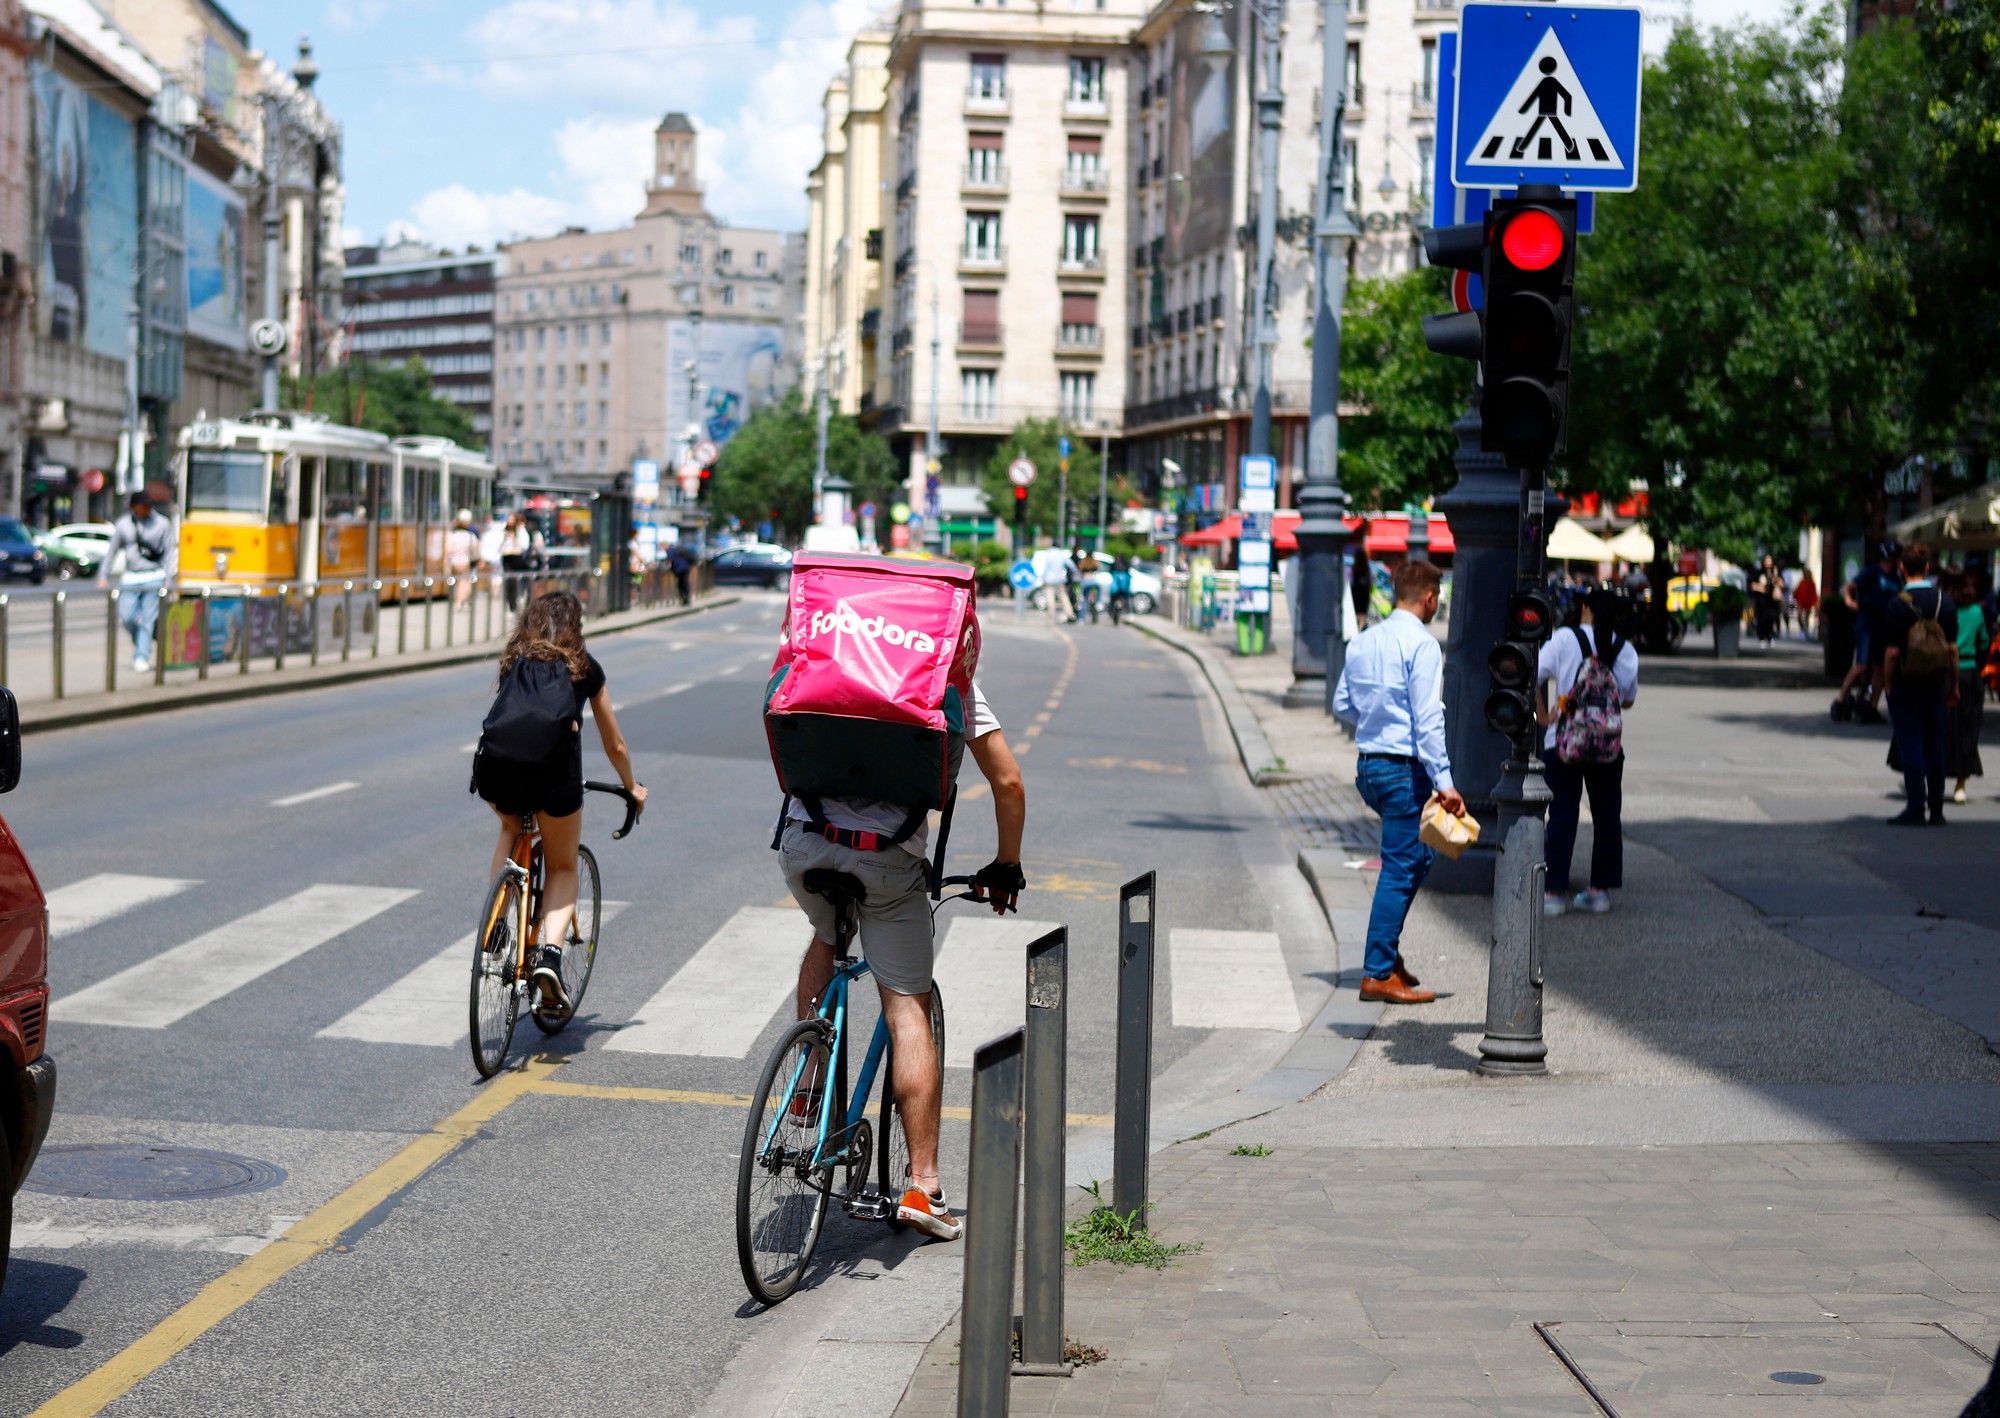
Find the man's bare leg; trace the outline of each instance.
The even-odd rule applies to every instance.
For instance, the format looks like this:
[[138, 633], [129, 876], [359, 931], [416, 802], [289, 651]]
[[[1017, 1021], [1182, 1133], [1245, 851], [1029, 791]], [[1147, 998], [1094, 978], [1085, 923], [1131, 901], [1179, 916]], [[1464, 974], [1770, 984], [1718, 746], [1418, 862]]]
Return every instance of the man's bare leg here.
[[815, 934], [800, 967], [796, 1001], [796, 1017], [801, 1020], [813, 1017], [819, 997], [831, 983], [835, 972], [835, 960], [832, 945]]
[[[881, 987], [880, 994], [893, 1045], [893, 1081], [911, 1156], [912, 1184], [931, 1194], [939, 1191], [938, 1142], [940, 1128], [941, 1078], [930, 1026], [930, 993], [906, 995]], [[884, 1188], [903, 1186], [901, 1179], [883, 1178]]]

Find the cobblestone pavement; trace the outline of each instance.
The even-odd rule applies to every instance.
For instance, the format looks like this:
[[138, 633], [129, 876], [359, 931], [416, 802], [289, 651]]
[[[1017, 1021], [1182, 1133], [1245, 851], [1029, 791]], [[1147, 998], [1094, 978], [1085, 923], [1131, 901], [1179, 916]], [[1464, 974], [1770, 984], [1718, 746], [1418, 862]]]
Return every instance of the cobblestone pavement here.
[[1364, 804], [1350, 776], [1320, 775], [1269, 785], [1263, 791], [1274, 815], [1284, 822], [1300, 847], [1341, 849], [1364, 856], [1373, 856], [1380, 851], [1380, 819]]
[[[1541, 1324], [1622, 1418], [1811, 1414], [1949, 1418], [1983, 1382], [2000, 1329], [2000, 1147], [1992, 1144], [1398, 1149], [1286, 1148], [1279, 1119], [1261, 1119], [1159, 1156], [1152, 1174], [1157, 1236], [1205, 1247], [1159, 1271], [1099, 1265], [1069, 1272], [1067, 1331], [1109, 1355], [1067, 1379], [1013, 1379], [1010, 1410], [1019, 1414], [1339, 1414], [1342, 1418], [1602, 1414], [1536, 1327]], [[898, 1412], [913, 1418], [956, 1411], [957, 1324], [931, 1345]], [[1274, 1145], [1270, 1157], [1232, 1156], [1228, 1137]]]

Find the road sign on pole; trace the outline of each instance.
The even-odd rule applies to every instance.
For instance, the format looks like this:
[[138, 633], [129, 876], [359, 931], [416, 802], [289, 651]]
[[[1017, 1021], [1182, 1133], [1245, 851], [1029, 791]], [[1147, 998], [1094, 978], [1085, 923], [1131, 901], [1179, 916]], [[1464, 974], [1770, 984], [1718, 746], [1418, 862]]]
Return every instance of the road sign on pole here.
[[1037, 475], [1037, 471], [1034, 464], [1024, 456], [1019, 456], [1009, 464], [1008, 475], [1015, 486], [1024, 488], [1032, 485]]
[[1642, 11], [1636, 6], [1518, 5], [1471, 0], [1460, 9], [1460, 57], [1453, 98], [1453, 181], [1462, 186], [1504, 188], [1527, 184], [1551, 185], [1574, 191], [1631, 191], [1637, 184], [1640, 100]]

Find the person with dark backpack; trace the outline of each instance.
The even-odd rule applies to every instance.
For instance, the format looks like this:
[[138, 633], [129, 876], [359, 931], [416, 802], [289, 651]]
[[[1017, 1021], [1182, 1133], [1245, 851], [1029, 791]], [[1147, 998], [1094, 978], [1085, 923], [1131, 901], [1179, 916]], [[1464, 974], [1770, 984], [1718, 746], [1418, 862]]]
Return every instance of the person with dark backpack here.
[[1937, 583], [1931, 549], [1921, 544], [1906, 548], [1900, 556], [1905, 585], [1889, 603], [1882, 620], [1884, 683], [1895, 744], [1905, 782], [1907, 806], [1889, 825], [1943, 825], [1948, 712], [1959, 696], [1957, 636], [1959, 608]]
[[[634, 777], [630, 755], [611, 708], [604, 669], [584, 648], [581, 604], [572, 593], [557, 590], [536, 595], [524, 608], [501, 656], [497, 691], [475, 752], [471, 787], [499, 817], [498, 839], [488, 876], [497, 875], [509, 858], [521, 816], [536, 816], [546, 870], [540, 941], [564, 941], [576, 906], [583, 795], [581, 720], [584, 705], [589, 705], [607, 756], [642, 813], [648, 792]], [[544, 944], [533, 970], [533, 981], [546, 998], [569, 1008], [561, 977], [560, 945]]]
[[[1542, 755], [1545, 779], [1552, 795], [1546, 838], [1547, 873], [1543, 910], [1546, 916], [1561, 916], [1572, 908], [1600, 915], [1610, 909], [1610, 891], [1622, 887], [1622, 836], [1623, 712], [1636, 701], [1639, 667], [1637, 650], [1617, 633], [1620, 599], [1616, 589], [1600, 585], [1581, 600], [1580, 625], [1559, 631], [1540, 655], [1537, 676], [1538, 722], [1545, 726]], [[1571, 865], [1583, 799], [1588, 795], [1593, 826], [1593, 846], [1589, 889], [1570, 898]], [[1544, 701], [1542, 685], [1553, 685], [1557, 698], [1553, 706]]]

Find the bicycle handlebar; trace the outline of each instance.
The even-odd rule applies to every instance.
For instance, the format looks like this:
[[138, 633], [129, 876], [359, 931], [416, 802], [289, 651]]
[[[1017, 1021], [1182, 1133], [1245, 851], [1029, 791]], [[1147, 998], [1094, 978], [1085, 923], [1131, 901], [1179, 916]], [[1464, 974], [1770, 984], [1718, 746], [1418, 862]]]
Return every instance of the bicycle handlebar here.
[[619, 784], [587, 781], [583, 785], [586, 790], [604, 793], [621, 799], [625, 805], [625, 818], [622, 826], [613, 833], [613, 840], [623, 839], [635, 825], [639, 816], [639, 804], [636, 796]]

